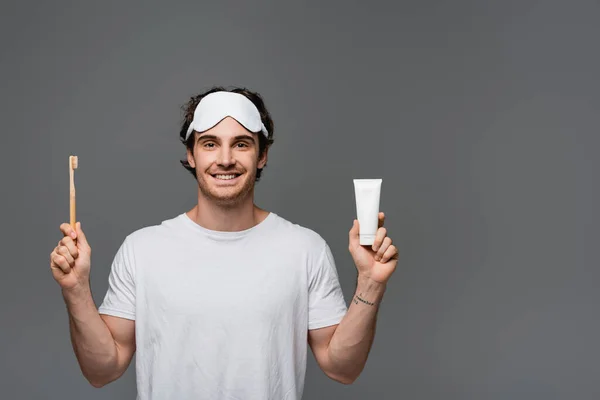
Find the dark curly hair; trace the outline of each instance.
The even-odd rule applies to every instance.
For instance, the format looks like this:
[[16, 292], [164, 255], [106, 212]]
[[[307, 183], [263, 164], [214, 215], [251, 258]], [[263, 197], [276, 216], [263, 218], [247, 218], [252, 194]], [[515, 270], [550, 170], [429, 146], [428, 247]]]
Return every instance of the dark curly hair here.
[[[266, 150], [273, 144], [274, 124], [269, 112], [268, 111], [260, 94], [245, 88], [236, 87], [228, 89], [221, 86], [215, 86], [201, 94], [191, 97], [189, 101], [181, 107], [184, 113], [183, 120], [180, 132], [180, 140], [189, 150], [193, 152], [196, 137], [192, 134], [187, 140], [185, 138], [188, 128], [192, 121], [195, 109], [202, 98], [211, 93], [221, 91], [225, 91], [242, 94], [254, 103], [260, 113], [261, 119], [269, 134], [267, 139], [262, 133], [258, 133], [259, 149], [259, 159], [263, 155]], [[187, 171], [188, 170], [196, 179], [196, 170], [188, 163], [187, 158], [179, 161]], [[262, 172], [262, 168], [257, 168], [255, 181], [259, 180]]]

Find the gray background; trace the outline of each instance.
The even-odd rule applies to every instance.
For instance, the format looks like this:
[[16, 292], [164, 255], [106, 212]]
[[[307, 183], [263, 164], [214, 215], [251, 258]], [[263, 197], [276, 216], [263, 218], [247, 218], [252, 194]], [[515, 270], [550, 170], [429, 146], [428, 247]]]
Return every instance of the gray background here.
[[180, 107], [189, 97], [216, 84], [246, 86], [261, 93], [274, 117], [276, 141], [257, 193], [257, 204], [320, 233], [332, 246], [347, 301], [353, 296], [356, 270], [347, 251], [347, 233], [355, 213], [352, 178], [383, 178], [381, 209], [387, 213], [389, 233], [402, 252], [399, 267], [390, 284], [380, 313], [376, 339], [365, 371], [353, 386], [339, 385], [320, 372], [310, 354], [304, 399], [599, 399], [600, 324], [598, 316], [599, 192], [596, 178], [600, 103], [599, 2], [532, 1], [512, 2], [239, 2], [139, 3], [63, 1], [3, 2], [0, 12], [1, 112], [3, 259], [0, 299], [0, 397], [10, 399], [132, 399], [135, 395], [134, 363], [122, 379], [98, 390], [88, 384], [79, 371], [69, 340], [67, 315], [60, 292], [49, 271], [49, 254], [60, 238], [59, 224], [68, 220], [68, 155], [78, 154], [81, 168], [76, 172], [79, 218], [93, 248], [92, 283], [96, 303], [103, 299], [112, 257], [127, 233], [172, 217], [195, 205], [196, 182], [178, 163], [185, 150], [178, 140]]

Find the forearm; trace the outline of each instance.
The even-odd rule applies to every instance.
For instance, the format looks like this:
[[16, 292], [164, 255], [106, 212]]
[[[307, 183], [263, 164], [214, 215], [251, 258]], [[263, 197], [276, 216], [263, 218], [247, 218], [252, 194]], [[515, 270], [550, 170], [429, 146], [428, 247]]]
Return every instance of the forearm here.
[[328, 348], [329, 367], [333, 375], [340, 377], [345, 381], [352, 382], [359, 376], [364, 367], [375, 336], [377, 315], [386, 286], [359, 276], [356, 291], [346, 314], [333, 335]]
[[76, 356], [83, 374], [93, 386], [100, 386], [112, 380], [118, 365], [118, 356], [117, 347], [110, 331], [100, 316], [92, 298], [91, 291], [88, 287], [74, 292], [63, 291], [63, 296], [68, 309], [71, 341]]

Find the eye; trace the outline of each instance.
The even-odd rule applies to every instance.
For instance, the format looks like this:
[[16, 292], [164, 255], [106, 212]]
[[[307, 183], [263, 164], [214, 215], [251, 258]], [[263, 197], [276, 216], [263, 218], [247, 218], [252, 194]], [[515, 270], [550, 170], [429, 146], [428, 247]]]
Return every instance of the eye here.
[[203, 145], [203, 147], [208, 148], [214, 148], [215, 144], [216, 143], [210, 142], [205, 142]]
[[244, 142], [238, 142], [237, 145], [238, 147], [242, 147], [243, 148], [248, 147], [248, 144]]

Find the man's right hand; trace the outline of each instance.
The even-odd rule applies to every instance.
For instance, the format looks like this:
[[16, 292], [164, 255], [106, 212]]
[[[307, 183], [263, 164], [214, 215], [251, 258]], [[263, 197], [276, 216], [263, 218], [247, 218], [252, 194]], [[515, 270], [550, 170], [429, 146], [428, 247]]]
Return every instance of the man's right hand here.
[[69, 223], [64, 223], [60, 225], [60, 229], [64, 236], [59, 242], [50, 255], [50, 267], [54, 278], [63, 290], [69, 291], [89, 287], [89, 282], [91, 262], [91, 249], [78, 221], [74, 231]]

